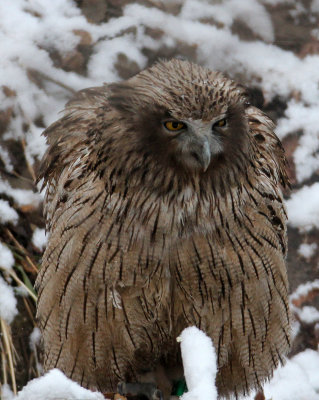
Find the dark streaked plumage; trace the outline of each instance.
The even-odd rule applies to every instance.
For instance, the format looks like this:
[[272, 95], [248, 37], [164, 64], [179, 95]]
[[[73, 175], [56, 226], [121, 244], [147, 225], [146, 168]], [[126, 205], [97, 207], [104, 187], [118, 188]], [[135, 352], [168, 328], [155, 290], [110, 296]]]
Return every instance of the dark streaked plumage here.
[[286, 214], [279, 185], [287, 185], [283, 148], [273, 131], [274, 125], [260, 110], [250, 105], [242, 88], [220, 74], [185, 61], [174, 60], [159, 63], [124, 82], [82, 91], [67, 105], [64, 116], [45, 131], [49, 147], [42, 163], [40, 176], [47, 186], [45, 209], [49, 238], [37, 284], [39, 292], [38, 317], [44, 340], [44, 369], [57, 367], [85, 387], [112, 392], [120, 380], [135, 381], [143, 373], [161, 364], [169, 367], [179, 362], [176, 338], [186, 326], [196, 325], [211, 336], [217, 351], [219, 368], [217, 383], [220, 395], [225, 396], [246, 392], [252, 387], [259, 387], [272, 372], [289, 348], [289, 331], [288, 288], [285, 263], [286, 247]]

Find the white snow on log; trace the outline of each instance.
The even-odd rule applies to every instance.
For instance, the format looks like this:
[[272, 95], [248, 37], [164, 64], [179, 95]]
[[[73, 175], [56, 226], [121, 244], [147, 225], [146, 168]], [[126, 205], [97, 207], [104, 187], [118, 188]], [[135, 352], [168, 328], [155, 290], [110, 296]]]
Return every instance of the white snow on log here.
[[93, 392], [83, 388], [75, 382], [69, 379], [58, 369], [53, 369], [42, 377], [34, 379], [27, 384], [18, 394], [13, 400], [54, 400], [58, 399], [69, 400], [105, 400], [103, 395], [98, 392]]
[[195, 327], [190, 327], [185, 329], [184, 329], [178, 339], [181, 343], [181, 351], [184, 370], [184, 374], [187, 385], [189, 391], [185, 393], [181, 396], [181, 400], [217, 400], [217, 390], [215, 384], [215, 380], [217, 371], [216, 356], [212, 341], [204, 332]]

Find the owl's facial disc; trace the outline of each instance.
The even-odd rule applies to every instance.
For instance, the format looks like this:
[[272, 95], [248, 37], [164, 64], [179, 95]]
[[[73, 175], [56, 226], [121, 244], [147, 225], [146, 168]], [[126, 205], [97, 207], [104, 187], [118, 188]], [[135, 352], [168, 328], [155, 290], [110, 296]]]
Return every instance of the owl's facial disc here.
[[175, 154], [178, 161], [182, 164], [191, 169], [200, 170], [206, 172], [213, 158], [223, 151], [223, 143], [220, 135], [222, 130], [225, 130], [227, 126], [227, 120], [224, 118], [220, 118], [216, 121], [188, 120], [178, 121], [180, 120], [169, 120], [163, 122], [163, 126], [168, 135], [171, 135], [176, 147], [175, 148]]

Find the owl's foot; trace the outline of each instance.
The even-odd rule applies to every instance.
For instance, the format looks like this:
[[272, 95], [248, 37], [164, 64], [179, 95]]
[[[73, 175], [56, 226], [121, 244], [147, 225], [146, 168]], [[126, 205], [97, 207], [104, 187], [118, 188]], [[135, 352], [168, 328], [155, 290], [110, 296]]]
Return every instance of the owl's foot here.
[[157, 388], [155, 384], [151, 383], [129, 383], [123, 382], [119, 383], [117, 389], [119, 394], [128, 398], [140, 399], [155, 400], [163, 400], [162, 392]]

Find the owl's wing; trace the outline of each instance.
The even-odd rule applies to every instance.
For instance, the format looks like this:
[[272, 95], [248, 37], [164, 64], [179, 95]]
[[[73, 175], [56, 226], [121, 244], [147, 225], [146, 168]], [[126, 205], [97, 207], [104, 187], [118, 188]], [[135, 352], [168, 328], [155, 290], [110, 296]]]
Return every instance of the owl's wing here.
[[[151, 231], [156, 221], [157, 205], [143, 196], [138, 190], [134, 191], [135, 197], [125, 196], [116, 189], [110, 192], [92, 165], [92, 148], [96, 135], [96, 123], [101, 112], [108, 112], [105, 90], [100, 88], [83, 91], [67, 107], [65, 116], [46, 130], [49, 147], [42, 163], [40, 175], [47, 188], [45, 206], [49, 239], [36, 284], [39, 293], [37, 314], [45, 343], [45, 369], [59, 367], [84, 385], [95, 384], [89, 379], [105, 379], [105, 371], [112, 371], [107, 376], [111, 383], [100, 383], [102, 387], [112, 387], [127, 368], [127, 360], [133, 358], [135, 350], [142, 345], [157, 350], [149, 335], [156, 320], [166, 320], [159, 315], [167, 289], [160, 279], [160, 266], [162, 259], [162, 245], [150, 252], [148, 242], [152, 236]], [[151, 221], [148, 227], [143, 226], [144, 220]], [[140, 224], [134, 222], [139, 215]]]
[[88, 143], [88, 133], [98, 118], [98, 114], [101, 110], [108, 111], [107, 92], [107, 87], [102, 87], [90, 88], [77, 92], [67, 105], [64, 111], [64, 116], [46, 129], [43, 134], [46, 138], [48, 147], [40, 165], [38, 175], [38, 181], [43, 180], [42, 188], [47, 187], [45, 202], [44, 212], [47, 222], [47, 230], [50, 230], [50, 223], [54, 211], [58, 206], [60, 201], [65, 197], [63, 187], [59, 181], [62, 174], [65, 180], [69, 182], [76, 180], [81, 173], [81, 169], [85, 164], [89, 154]]
[[271, 177], [274, 181], [280, 183], [285, 188], [290, 186], [290, 184], [286, 169], [287, 169], [287, 162], [282, 144], [274, 132], [275, 125], [269, 117], [256, 107], [251, 106], [246, 109], [250, 131], [250, 132], [254, 137], [257, 143], [257, 147], [259, 150], [261, 158], [264, 162], [264, 168], [270, 168], [269, 173]]

